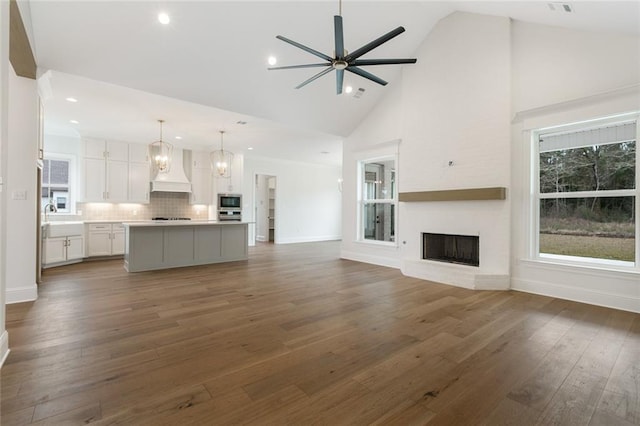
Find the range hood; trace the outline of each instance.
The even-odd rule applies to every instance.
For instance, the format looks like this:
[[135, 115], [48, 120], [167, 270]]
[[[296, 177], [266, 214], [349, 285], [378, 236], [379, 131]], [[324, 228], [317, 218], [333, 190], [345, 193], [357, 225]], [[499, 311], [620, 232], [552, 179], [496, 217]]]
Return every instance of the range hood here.
[[175, 149], [172, 155], [170, 171], [166, 173], [157, 172], [154, 178], [151, 182], [151, 192], [174, 192], [191, 193], [191, 184], [185, 174], [183, 166], [183, 150], [179, 149]]

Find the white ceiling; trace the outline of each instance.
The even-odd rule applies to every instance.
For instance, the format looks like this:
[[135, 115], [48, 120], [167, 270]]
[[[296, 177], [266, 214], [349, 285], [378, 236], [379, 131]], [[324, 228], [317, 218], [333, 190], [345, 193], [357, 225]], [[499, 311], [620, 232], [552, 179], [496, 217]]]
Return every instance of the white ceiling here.
[[[39, 71], [53, 70], [40, 83], [48, 95], [45, 102], [47, 132], [147, 142], [157, 139], [159, 131], [157, 119], [166, 119], [164, 139], [186, 147], [211, 147], [219, 142], [218, 130], [226, 129], [225, 146], [249, 156], [273, 156], [301, 161], [339, 165], [341, 161], [341, 139], [349, 134], [387, 91], [395, 90], [402, 65], [367, 67], [369, 71], [388, 81], [390, 85], [383, 87], [347, 72], [345, 83], [366, 89], [362, 98], [335, 94], [335, 74], [331, 73], [298, 90], [293, 87], [316, 73], [317, 69], [267, 71], [267, 56], [276, 55], [279, 65], [314, 63], [318, 58], [276, 39], [275, 35], [282, 35], [332, 56], [333, 49], [333, 17], [338, 11], [338, 1], [95, 1], [76, 1], [30, 0], [25, 16], [33, 28], [32, 39]], [[364, 58], [412, 57], [437, 21], [456, 10], [503, 16], [525, 21], [591, 31], [606, 31], [640, 36], [640, 1], [571, 1], [574, 13], [552, 12], [545, 1], [522, 1], [502, 2], [368, 1], [344, 0], [342, 9], [346, 49], [352, 51], [400, 25], [406, 27], [406, 32], [368, 54]], [[171, 23], [165, 27], [157, 22], [157, 13], [165, 10], [171, 17]], [[80, 101], [72, 104], [63, 100], [70, 95]], [[80, 122], [76, 125], [69, 124], [70, 118]], [[177, 134], [184, 138], [180, 141], [173, 139]]]

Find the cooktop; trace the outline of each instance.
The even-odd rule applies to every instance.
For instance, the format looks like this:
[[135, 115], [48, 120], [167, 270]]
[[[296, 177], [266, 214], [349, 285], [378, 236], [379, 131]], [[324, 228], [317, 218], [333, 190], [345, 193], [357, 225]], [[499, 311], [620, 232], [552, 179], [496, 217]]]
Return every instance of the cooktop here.
[[191, 218], [181, 217], [154, 217], [150, 220], [191, 220]]

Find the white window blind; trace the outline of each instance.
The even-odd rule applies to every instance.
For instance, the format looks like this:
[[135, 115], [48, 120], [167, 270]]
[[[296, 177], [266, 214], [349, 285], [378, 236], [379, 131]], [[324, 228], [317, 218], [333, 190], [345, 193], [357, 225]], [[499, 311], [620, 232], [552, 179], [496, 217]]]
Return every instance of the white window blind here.
[[636, 122], [628, 122], [609, 126], [572, 132], [557, 134], [541, 134], [539, 137], [540, 146], [539, 151], [544, 152], [583, 147], [595, 145], [601, 145], [618, 143], [636, 141]]

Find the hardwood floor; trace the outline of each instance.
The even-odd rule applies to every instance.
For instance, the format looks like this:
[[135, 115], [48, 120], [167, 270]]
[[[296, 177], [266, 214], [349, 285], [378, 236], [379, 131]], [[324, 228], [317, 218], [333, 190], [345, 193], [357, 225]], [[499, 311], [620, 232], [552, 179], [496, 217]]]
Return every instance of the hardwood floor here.
[[1, 373], [1, 424], [130, 424], [177, 425], [276, 424], [521, 425], [546, 424], [581, 425], [640, 425], [640, 315], [517, 292], [471, 291], [405, 277], [397, 270], [339, 259], [337, 242], [275, 246], [264, 244], [250, 250], [250, 261], [131, 274], [124, 272], [121, 260], [85, 263], [46, 270], [37, 302], [6, 306], [11, 352]]

